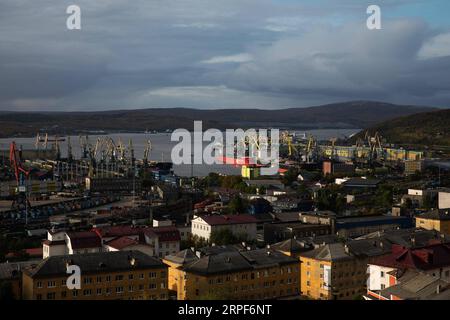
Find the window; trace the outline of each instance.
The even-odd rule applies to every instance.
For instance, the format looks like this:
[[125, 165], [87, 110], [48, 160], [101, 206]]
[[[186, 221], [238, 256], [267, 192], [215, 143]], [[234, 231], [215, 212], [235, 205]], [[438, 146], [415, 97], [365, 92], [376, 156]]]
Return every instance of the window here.
[[150, 285], [149, 283], [149, 289], [153, 290], [157, 288], [156, 284], [155, 283], [151, 283]]
[[37, 300], [42, 300], [42, 294], [37, 294], [36, 297]]
[[72, 296], [75, 297], [79, 296], [78, 295], [78, 290], [73, 290], [72, 292]]
[[56, 281], [48, 281], [48, 288], [52, 288], [56, 287]]
[[380, 273], [380, 277], [384, 278], [385, 276], [385, 275], [384, 271], [381, 271]]
[[385, 284], [381, 284], [381, 290], [384, 290], [385, 288]]
[[118, 281], [122, 281], [123, 279], [123, 275], [116, 275], [115, 280]]
[[116, 294], [122, 294], [123, 292], [123, 287], [116, 287]]
[[61, 294], [61, 298], [66, 298], [67, 296], [67, 292], [66, 291], [62, 291]]
[[143, 273], [139, 275], [140, 280], [143, 280], [144, 278], [144, 274]]
[[101, 288], [97, 288], [96, 293], [97, 291], [97, 295], [101, 295], [102, 293], [102, 289]]
[[161, 276], [162, 278], [166, 277], [166, 272], [164, 271], [161, 272]]
[[157, 275], [156, 272], [150, 272], [149, 274], [149, 278], [156, 278]]
[[90, 296], [92, 294], [92, 290], [90, 289], [87, 289], [83, 290], [83, 295], [86, 296]]
[[111, 276], [106, 276], [106, 281], [109, 282], [111, 281]]
[[37, 283], [37, 288], [42, 288], [42, 283], [43, 282], [39, 281]]
[[102, 277], [100, 276], [99, 275], [96, 279], [97, 283], [101, 283], [102, 281]]
[[310, 281], [307, 281], [307, 286], [310, 286]]
[[54, 300], [56, 297], [56, 293], [54, 292], [51, 292], [47, 293], [47, 299], [50, 300]]
[[61, 282], [61, 286], [66, 286], [66, 279], [62, 279]]
[[92, 282], [92, 278], [84, 278], [84, 284], [91, 284]]
[[128, 277], [129, 280], [133, 280], [134, 277], [133, 274], [129, 274]]
[[133, 292], [133, 286], [129, 286], [128, 289], [129, 292]]

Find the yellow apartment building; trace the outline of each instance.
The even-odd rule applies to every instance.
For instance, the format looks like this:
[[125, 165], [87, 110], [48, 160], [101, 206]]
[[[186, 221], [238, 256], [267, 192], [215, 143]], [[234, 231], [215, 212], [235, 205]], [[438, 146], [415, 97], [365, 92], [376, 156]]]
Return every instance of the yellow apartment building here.
[[280, 252], [269, 249], [249, 250], [245, 251], [236, 249], [232, 247], [213, 247], [215, 252], [196, 253], [189, 249], [182, 251], [175, 255], [167, 256], [163, 260], [169, 267], [169, 289], [177, 292], [177, 300], [226, 299], [253, 300], [290, 297], [299, 295], [299, 268], [298, 259], [287, 256]]
[[341, 243], [331, 243], [317, 249], [300, 254], [300, 274], [301, 284], [300, 289], [302, 295], [312, 299], [331, 300], [349, 300], [361, 296], [366, 291], [366, 279], [367, 259], [358, 259], [349, 252], [347, 246]]
[[[118, 251], [109, 252], [55, 256], [50, 257], [37, 264], [23, 270], [22, 281], [22, 298], [26, 300], [163, 300], [168, 299], [168, 267], [158, 259], [149, 256], [139, 251]], [[67, 266], [75, 265], [79, 267], [81, 272], [80, 279], [80, 289], [68, 289], [67, 280], [71, 274], [67, 274]]]

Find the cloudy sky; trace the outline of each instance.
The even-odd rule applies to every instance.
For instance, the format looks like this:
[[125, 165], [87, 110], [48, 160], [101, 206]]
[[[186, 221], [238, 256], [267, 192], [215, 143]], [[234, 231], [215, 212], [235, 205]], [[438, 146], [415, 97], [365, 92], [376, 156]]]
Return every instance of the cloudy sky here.
[[[397, 103], [450, 107], [450, 0], [141, 0], [38, 0], [0, 0], [0, 110], [93, 110], [162, 107], [229, 108], [249, 107], [265, 108], [301, 107], [341, 101], [369, 99]], [[76, 3], [81, 9], [82, 30], [72, 31], [66, 29], [66, 7]], [[380, 5], [382, 12], [382, 30], [368, 30], [366, 26], [367, 8], [371, 4]]]

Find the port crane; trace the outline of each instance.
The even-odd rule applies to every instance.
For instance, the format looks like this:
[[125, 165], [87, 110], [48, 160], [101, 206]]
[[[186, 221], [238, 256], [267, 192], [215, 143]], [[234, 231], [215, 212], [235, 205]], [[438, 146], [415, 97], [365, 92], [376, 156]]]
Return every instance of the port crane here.
[[28, 214], [28, 208], [31, 208], [30, 202], [29, 202], [27, 194], [27, 181], [30, 174], [30, 170], [25, 169], [21, 162], [20, 155], [20, 151], [18, 151], [15, 142], [11, 142], [10, 147], [10, 163], [13, 170], [14, 174], [17, 184], [17, 190], [15, 198], [12, 203], [11, 208], [13, 210], [21, 211], [25, 209], [26, 213], [25, 219], [27, 224]]
[[147, 140], [147, 142], [146, 146], [144, 150], [143, 161], [144, 166], [147, 166], [148, 164], [149, 159], [152, 148], [152, 145], [150, 140]]

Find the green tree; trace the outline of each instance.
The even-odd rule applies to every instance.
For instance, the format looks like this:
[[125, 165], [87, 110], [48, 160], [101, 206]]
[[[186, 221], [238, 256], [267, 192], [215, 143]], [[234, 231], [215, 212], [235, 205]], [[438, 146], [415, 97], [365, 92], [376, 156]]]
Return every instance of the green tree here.
[[240, 242], [240, 238], [239, 240], [229, 229], [223, 229], [216, 231], [212, 232], [210, 240], [210, 242], [215, 244], [216, 245], [227, 245], [234, 244]]
[[228, 210], [227, 208], [228, 213], [233, 214], [242, 214], [247, 212], [248, 206], [248, 202], [240, 197], [241, 196], [236, 196], [232, 199], [231, 199], [228, 205]]

